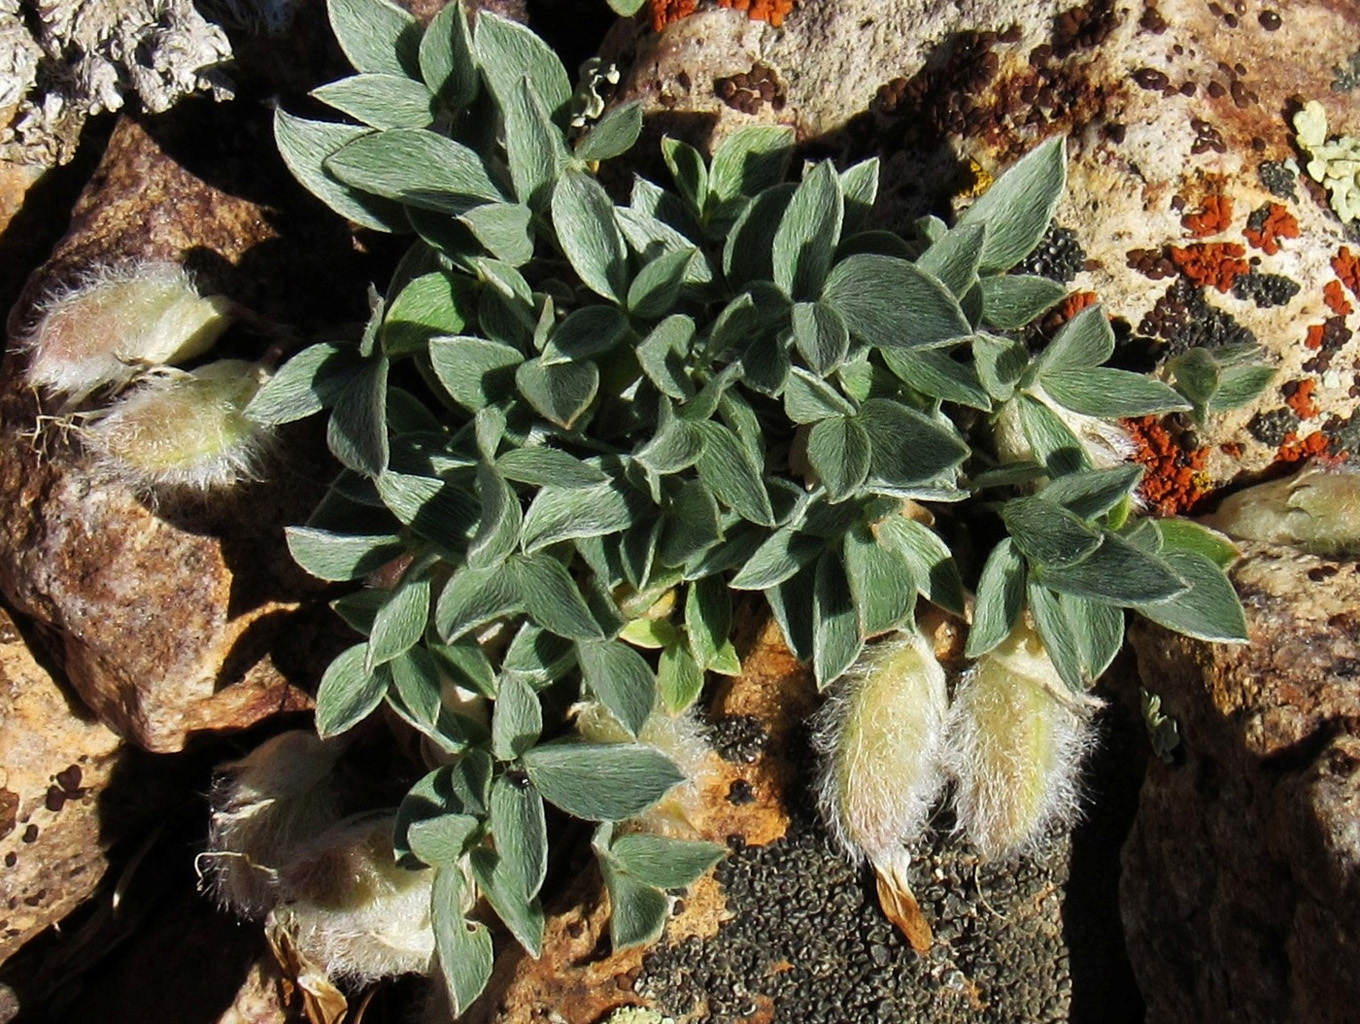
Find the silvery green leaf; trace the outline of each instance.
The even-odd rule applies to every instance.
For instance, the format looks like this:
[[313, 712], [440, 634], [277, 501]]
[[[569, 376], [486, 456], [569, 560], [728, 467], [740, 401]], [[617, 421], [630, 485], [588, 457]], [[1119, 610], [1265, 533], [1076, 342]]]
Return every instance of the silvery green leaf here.
[[981, 269], [984, 273], [1007, 271], [1032, 251], [1047, 229], [1066, 180], [1066, 161], [1064, 139], [1058, 138], [1045, 142], [1028, 153], [994, 183], [960, 218], [959, 225], [983, 224], [987, 229], [982, 252]]
[[336, 399], [328, 425], [327, 438], [329, 448], [339, 461], [348, 468], [371, 477], [379, 476], [387, 465], [389, 450], [386, 423], [386, 406], [388, 362], [384, 357], [370, 361], [349, 380]]
[[612, 108], [595, 124], [576, 146], [575, 155], [581, 161], [602, 161], [619, 156], [631, 149], [636, 142], [642, 128], [642, 107], [640, 101], [634, 100]]
[[669, 403], [663, 400], [656, 433], [633, 455], [635, 459], [661, 474], [672, 474], [687, 468], [697, 462], [703, 446], [702, 435], [696, 426], [675, 416]]
[[501, 103], [505, 124], [505, 146], [515, 193], [520, 203], [541, 211], [548, 204], [553, 184], [570, 161], [570, 155], [562, 135], [529, 77], [524, 75]]
[[513, 449], [504, 453], [497, 461], [497, 468], [507, 479], [526, 484], [540, 486], [552, 485], [561, 488], [585, 488], [608, 482], [609, 478], [602, 471], [560, 450], [541, 446]]
[[504, 673], [500, 679], [493, 708], [491, 728], [492, 753], [498, 760], [513, 761], [534, 745], [542, 731], [543, 725], [542, 711], [537, 694], [521, 677], [513, 673]]
[[324, 673], [316, 694], [316, 728], [319, 736], [324, 739], [343, 733], [368, 716], [381, 702], [388, 689], [389, 676], [385, 668], [370, 670], [365, 668], [367, 644], [358, 644], [347, 649], [334, 659]]
[[379, 333], [383, 352], [390, 357], [423, 351], [431, 339], [438, 336], [456, 336], [463, 330], [472, 311], [472, 286], [467, 278], [438, 271], [416, 276], [400, 290], [388, 308]]
[[670, 714], [675, 715], [688, 708], [697, 700], [704, 683], [704, 672], [694, 660], [687, 646], [680, 640], [663, 647], [659, 662], [657, 685], [663, 703]]
[[769, 188], [758, 195], [745, 209], [727, 235], [723, 253], [723, 269], [729, 288], [736, 290], [753, 281], [772, 279], [774, 239], [796, 189], [792, 183]]
[[685, 604], [685, 624], [688, 642], [697, 665], [702, 669], [710, 668], [728, 642], [732, 626], [732, 605], [728, 587], [721, 578], [714, 576], [695, 581], [688, 586]]
[[1157, 551], [1180, 551], [1201, 554], [1225, 571], [1240, 556], [1240, 552], [1225, 535], [1194, 522], [1176, 517], [1151, 521], [1162, 542]]
[[856, 164], [840, 174], [841, 190], [845, 200], [845, 209], [842, 236], [850, 236], [861, 230], [871, 214], [873, 205], [877, 197], [879, 181], [879, 159], [874, 157]]
[[452, 644], [428, 643], [427, 648], [439, 664], [441, 674], [455, 684], [485, 696], [495, 697], [495, 672], [487, 656], [475, 639], [469, 637]]
[[1044, 391], [1059, 404], [1075, 412], [1107, 419], [1137, 416], [1190, 409], [1192, 405], [1170, 386], [1141, 374], [1108, 367], [1089, 368], [1045, 372], [1042, 378]]
[[817, 298], [827, 277], [839, 238], [843, 219], [844, 203], [838, 175], [830, 161], [813, 166], [799, 185], [783, 214], [773, 239], [772, 260], [774, 281], [783, 292], [792, 298], [813, 300]]
[[1062, 285], [1043, 277], [1026, 275], [984, 277], [979, 283], [982, 303], [982, 321], [991, 327], [1003, 330], [1019, 329], [1063, 299], [1067, 289]]
[[387, 0], [328, 0], [327, 6], [330, 24], [342, 51], [356, 71], [419, 78], [419, 48], [422, 27], [409, 13]]
[[1032, 583], [1028, 587], [1029, 607], [1046, 650], [1063, 680], [1075, 692], [1084, 693], [1105, 670], [1124, 643], [1124, 615], [1121, 609], [1091, 601], [1068, 594], [1060, 594]]
[[355, 190], [339, 181], [324, 169], [327, 159], [355, 140], [372, 134], [370, 129], [352, 125], [313, 121], [295, 117], [280, 109], [275, 112], [274, 127], [276, 144], [288, 169], [301, 184], [339, 215], [364, 227], [385, 232], [408, 231], [409, 227], [400, 204]]
[[670, 912], [671, 902], [668, 896], [660, 890], [644, 883], [602, 861], [601, 870], [610, 899], [610, 932], [611, 946], [615, 954], [636, 947], [649, 945], [660, 938]]
[[529, 78], [551, 117], [560, 124], [571, 99], [572, 90], [566, 70], [552, 49], [527, 27], [489, 12], [478, 12], [475, 35], [475, 48], [482, 73], [499, 106], [503, 109], [524, 76]]
[[484, 465], [477, 469], [477, 489], [481, 502], [481, 515], [467, 551], [467, 563], [475, 569], [498, 565], [518, 546], [522, 520], [519, 498], [494, 468]]
[[520, 364], [515, 373], [515, 382], [519, 392], [539, 414], [551, 422], [565, 429], [570, 429], [593, 402], [599, 386], [599, 370], [594, 362], [582, 362], [545, 364], [538, 358]]
[[843, 259], [856, 255], [877, 255], [917, 262], [917, 250], [892, 230], [863, 230], [850, 236], [843, 229], [843, 239], [837, 249], [837, 260]]
[[1017, 549], [1033, 562], [1046, 567], [1064, 567], [1080, 561], [1092, 553], [1102, 543], [1102, 532], [1061, 505], [1037, 495], [1010, 500], [1001, 507], [1001, 516]]
[[465, 480], [450, 481], [432, 477], [389, 472], [377, 478], [376, 482], [384, 503], [400, 520], [422, 536], [446, 549], [458, 548], [478, 520], [476, 506], [468, 494]]
[[792, 326], [795, 345], [810, 369], [820, 376], [824, 376], [843, 361], [849, 349], [849, 332], [844, 322], [832, 308], [821, 302], [795, 304], [792, 309]]
[[499, 842], [495, 851], [480, 846], [470, 852], [469, 861], [478, 889], [516, 940], [532, 958], [536, 959], [541, 955], [545, 920], [539, 899], [527, 897], [520, 887], [520, 867], [509, 862], [508, 856], [500, 852]]
[[327, 344], [317, 344], [304, 349], [289, 359], [255, 395], [245, 409], [245, 415], [256, 422], [268, 425], [279, 425], [304, 418], [334, 403], [357, 372], [363, 369], [365, 362], [352, 351]]
[[626, 305], [632, 315], [647, 319], [657, 319], [670, 311], [678, 300], [682, 286], [689, 276], [689, 263], [701, 256], [693, 249], [664, 253], [643, 266], [628, 289]]
[[627, 316], [617, 308], [601, 304], [583, 306], [573, 311], [552, 330], [540, 360], [545, 365], [586, 360], [611, 350], [624, 340], [630, 330]]
[[576, 656], [581, 669], [583, 682], [592, 694], [605, 705], [631, 735], [636, 736], [650, 714], [656, 700], [656, 682], [651, 668], [637, 651], [618, 641], [577, 641]]
[[683, 419], [696, 424], [707, 421], [717, 410], [725, 393], [740, 380], [740, 365], [729, 365], [707, 381], [694, 397], [681, 406], [680, 414]]
[[666, 514], [657, 553], [662, 562], [670, 566], [681, 565], [709, 550], [724, 537], [720, 511], [716, 500], [707, 487], [699, 480], [689, 480], [684, 483], [671, 501]]
[[762, 477], [762, 467], [731, 430], [710, 421], [697, 424], [703, 438], [703, 449], [697, 462], [698, 477], [721, 502], [743, 518], [761, 525], [773, 525], [773, 513]]
[[916, 237], [928, 246], [938, 244], [943, 240], [950, 230], [949, 226], [939, 217], [932, 214], [927, 214], [916, 219], [913, 225]]
[[978, 332], [969, 339], [979, 380], [992, 398], [998, 401], [1007, 401], [1011, 399], [1019, 382], [1029, 366], [1029, 352], [1024, 343]]
[[330, 602], [331, 609], [354, 630], [366, 637], [371, 631], [374, 619], [385, 602], [387, 595], [384, 591], [366, 589], [353, 592]]
[[1036, 458], [1054, 477], [1090, 468], [1090, 461], [1083, 443], [1061, 418], [1043, 403], [1025, 394], [1019, 394], [1012, 400], [1018, 403], [1017, 410], [1023, 433]]
[[714, 153], [709, 178], [710, 200], [728, 200], [742, 196], [753, 197], [784, 180], [793, 150], [793, 130], [785, 126], [759, 125], [740, 128], [726, 135]]
[[1033, 370], [1041, 381], [1051, 372], [1094, 368], [1106, 362], [1114, 352], [1115, 338], [1102, 305], [1093, 305], [1082, 310], [1064, 325], [1035, 361]]
[[507, 425], [507, 419], [504, 411], [498, 407], [487, 407], [477, 413], [473, 419], [473, 429], [478, 451], [482, 460], [494, 462], [498, 450], [505, 437]]
[[531, 899], [539, 893], [545, 878], [547, 867], [548, 842], [543, 800], [532, 787], [517, 785], [504, 774], [493, 779], [489, 801], [490, 825], [498, 851], [502, 854], [502, 863], [522, 891]]
[[504, 653], [501, 666], [503, 673], [516, 675], [540, 690], [575, 669], [576, 661], [574, 644], [570, 640], [556, 635], [531, 622], [524, 622]]
[[424, 129], [395, 129], [361, 136], [336, 151], [325, 162], [325, 170], [347, 185], [408, 205], [457, 215], [482, 202], [503, 202], [504, 198], [479, 157], [473, 150], [453, 140]]
[[1026, 460], [1005, 463], [980, 472], [971, 478], [970, 486], [975, 494], [991, 488], [1007, 488], [1018, 487], [1038, 481], [1047, 476], [1047, 470], [1037, 462]]
[[632, 249], [646, 262], [670, 253], [689, 252], [693, 257], [685, 268], [684, 283], [690, 285], [708, 284], [714, 278], [708, 261], [689, 238], [670, 225], [646, 212], [625, 207], [615, 207], [615, 215], [620, 228]]
[[879, 352], [885, 363], [898, 378], [915, 390], [927, 396], [986, 411], [991, 410], [991, 399], [972, 364], [954, 358], [950, 352], [936, 349], [885, 349]]
[[792, 371], [783, 396], [785, 412], [792, 421], [800, 424], [813, 423], [831, 416], [853, 415], [856, 408], [825, 380], [796, 366]]
[[698, 245], [705, 237], [704, 232], [683, 199], [674, 193], [666, 190], [646, 179], [635, 175], [630, 200], [630, 209], [658, 220], [676, 230], [692, 245]]
[[[659, 516], [635, 522], [624, 534], [620, 548], [620, 555], [628, 583], [636, 589], [640, 590], [648, 586], [653, 572], [657, 548], [663, 527], [663, 523]], [[626, 624], [621, 622], [620, 629]]]
[[608, 849], [609, 855], [619, 869], [643, 883], [661, 889], [682, 889], [691, 884], [704, 874], [726, 854], [725, 848], [714, 843], [682, 840], [643, 833], [633, 833], [612, 839]]
[[901, 403], [885, 399], [870, 399], [862, 404], [857, 416], [869, 439], [871, 448], [871, 477], [890, 488], [901, 488], [933, 480], [957, 466], [971, 452], [966, 443], [935, 420]]
[[557, 181], [552, 200], [553, 222], [566, 257], [586, 285], [601, 296], [622, 304], [628, 288], [627, 249], [615, 219], [612, 201], [592, 176], [570, 171]]
[[478, 830], [480, 824], [475, 816], [460, 814], [440, 814], [411, 821], [405, 831], [405, 844], [409, 851], [422, 862], [433, 867], [454, 864], [466, 850], [469, 841]]
[[577, 817], [597, 821], [619, 821], [636, 816], [649, 807], [684, 778], [671, 760], [654, 747], [628, 743], [597, 744], [567, 741], [557, 741], [534, 747], [523, 754], [522, 763], [533, 784], [548, 802]]
[[743, 381], [748, 387], [762, 394], [772, 397], [777, 397], [782, 394], [792, 368], [792, 364], [785, 337], [766, 332], [758, 335], [746, 345], [739, 358]]
[[440, 637], [450, 643], [462, 635], [494, 619], [519, 611], [522, 606], [520, 595], [514, 580], [499, 566], [477, 569], [464, 567], [457, 570], [445, 584], [436, 605], [435, 626]]
[[1024, 562], [1014, 545], [1013, 538], [1007, 537], [997, 544], [984, 565], [977, 589], [973, 620], [966, 643], [965, 654], [968, 658], [978, 658], [990, 651], [1004, 640], [1016, 623], [1024, 602], [1026, 579]]
[[545, 553], [514, 556], [508, 563], [511, 570], [509, 575], [528, 612], [539, 625], [557, 635], [577, 640], [602, 638], [603, 632], [587, 606], [576, 584], [560, 562]]
[[960, 300], [978, 283], [978, 273], [987, 228], [981, 224], [961, 224], [944, 233], [926, 249], [916, 261], [918, 267], [937, 278]]
[[870, 466], [870, 442], [864, 428], [856, 419], [844, 415], [821, 420], [812, 427], [807, 440], [807, 456], [814, 473], [826, 489], [828, 497], [833, 502], [842, 500], [854, 494], [867, 477]]
[[1134, 605], [1165, 600], [1185, 593], [1189, 586], [1175, 572], [1165, 554], [1153, 555], [1142, 550], [1122, 538], [1107, 531], [1103, 543], [1084, 560], [1062, 567], [1035, 565], [1033, 569], [1038, 582], [1054, 590], [1108, 604]]
[[681, 314], [673, 314], [655, 326], [637, 346], [638, 361], [644, 372], [661, 393], [675, 400], [685, 400], [693, 397], [694, 389], [686, 368], [686, 357], [689, 352], [694, 334], [694, 323], [690, 318]]
[[875, 348], [893, 348], [929, 345], [970, 335], [971, 328], [957, 301], [943, 284], [907, 261], [885, 256], [861, 254], [847, 257], [831, 270], [822, 293], [822, 300], [840, 314], [854, 337]]
[[679, 192], [696, 214], [704, 209], [708, 192], [708, 169], [702, 154], [693, 147], [680, 140], [667, 136], [661, 140], [661, 150]]
[[490, 977], [493, 963], [492, 940], [486, 926], [464, 917], [462, 909], [466, 899], [463, 871], [460, 866], [451, 864], [437, 868], [431, 895], [431, 918], [439, 967], [445, 981], [452, 1015], [456, 1017], [464, 1013], [485, 987]]
[[1188, 585], [1188, 589], [1163, 601], [1137, 603], [1137, 609], [1140, 614], [1169, 629], [1202, 640], [1227, 643], [1244, 643], [1249, 641], [1249, 629], [1242, 606], [1232, 585], [1225, 573], [1210, 557], [1193, 550], [1166, 548], [1160, 556]]
[[636, 503], [620, 485], [611, 482], [584, 488], [543, 486], [530, 504], [523, 521], [522, 538], [526, 552], [533, 552], [566, 539], [601, 536], [621, 532], [632, 525], [637, 515]]
[[812, 660], [814, 653], [813, 599], [816, 577], [815, 568], [809, 565], [786, 580], [763, 591], [789, 648], [798, 660], [805, 662]]
[[[452, 864], [462, 856], [468, 842], [481, 828], [481, 821], [486, 815], [492, 768], [491, 756], [480, 750], [471, 750], [454, 764], [441, 767], [423, 776], [409, 791], [397, 809], [393, 840], [397, 860], [403, 867], [414, 868], [423, 863], [431, 865]], [[425, 855], [415, 853], [414, 846], [420, 846]]]
[[818, 561], [815, 573], [812, 616], [813, 626], [813, 668], [819, 689], [824, 689], [854, 663], [863, 646], [858, 616], [844, 565], [837, 553], [828, 551]]
[[396, 698], [407, 720], [423, 733], [433, 734], [439, 724], [442, 709], [439, 665], [429, 651], [421, 647], [414, 647], [390, 660], [388, 667], [392, 684], [387, 695], [390, 703]]
[[964, 601], [962, 580], [951, 550], [941, 537], [924, 524], [900, 515], [891, 515], [874, 524], [873, 528], [879, 543], [896, 551], [909, 566], [919, 594], [935, 604], [957, 615], [964, 613]]
[[764, 327], [764, 318], [751, 292], [744, 292], [731, 300], [719, 313], [713, 323], [704, 350], [708, 358], [716, 360], [730, 358], [733, 352], [739, 351], [751, 336]]
[[313, 97], [365, 124], [378, 129], [408, 128], [424, 128], [433, 121], [433, 96], [423, 84], [406, 77], [383, 74], [361, 74], [330, 83], [312, 91]]
[[424, 634], [430, 608], [430, 579], [423, 576], [412, 580], [403, 580], [391, 594], [375, 618], [368, 645], [364, 669], [369, 672], [412, 648]]
[[735, 590], [767, 590], [789, 580], [820, 553], [824, 546], [818, 538], [803, 534], [791, 527], [785, 527], [769, 535], [752, 554], [728, 585]]
[[859, 525], [845, 532], [843, 547], [845, 569], [859, 618], [860, 630], [864, 636], [871, 637], [895, 628], [908, 620], [914, 608], [917, 587], [916, 578], [909, 564], [895, 548], [885, 545], [866, 527]]
[[[534, 248], [530, 209], [524, 205], [500, 203], [490, 203], [470, 209], [457, 219], [466, 225], [480, 244], [497, 259], [512, 267], [520, 266], [532, 259]], [[447, 334], [458, 334], [462, 325], [458, 328], [443, 331]]]
[[304, 526], [286, 528], [285, 533], [290, 553], [295, 561], [314, 577], [330, 581], [346, 581], [359, 579], [382, 567], [402, 553], [405, 546], [396, 534], [356, 536], [336, 533], [326, 530]]
[[1209, 411], [1219, 411], [1239, 408], [1248, 404], [1262, 394], [1278, 372], [1275, 368], [1264, 365], [1251, 364], [1227, 366], [1222, 370], [1219, 386], [1209, 404]]
[[453, 111], [460, 111], [472, 102], [479, 88], [479, 77], [473, 53], [472, 36], [462, 4], [449, 4], [431, 20], [421, 39], [419, 50], [420, 71], [426, 86], [435, 93], [442, 106]]
[[1063, 506], [1083, 519], [1093, 519], [1105, 513], [1134, 491], [1143, 475], [1143, 468], [1135, 464], [1125, 464], [1111, 468], [1073, 473], [1053, 479], [1040, 493], [1041, 498]]

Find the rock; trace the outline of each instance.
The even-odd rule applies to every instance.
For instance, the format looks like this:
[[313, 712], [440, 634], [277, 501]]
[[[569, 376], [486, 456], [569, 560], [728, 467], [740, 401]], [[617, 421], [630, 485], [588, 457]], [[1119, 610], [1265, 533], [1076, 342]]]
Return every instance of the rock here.
[[8, 615], [0, 610], [0, 880], [0, 963], [6, 960], [28, 940], [65, 917], [94, 891], [107, 869], [106, 852], [116, 837], [100, 818], [99, 802], [119, 762], [121, 740], [105, 726], [74, 713], [67, 695], [33, 657]]
[[1136, 821], [1123, 856], [1121, 900], [1133, 966], [1149, 1004], [1149, 1022], [1200, 1020], [1259, 1022], [1287, 1020], [1342, 1021], [1354, 1019], [1354, 981], [1360, 972], [1360, 741], [1352, 734], [1360, 716], [1359, 578], [1353, 564], [1326, 561], [1286, 549], [1250, 544], [1233, 575], [1248, 612], [1252, 643], [1242, 647], [1196, 643], [1142, 622], [1131, 633], [1145, 687], [1162, 697], [1163, 710], [1179, 724], [1182, 751], [1173, 765], [1150, 764]]
[[[76, 692], [117, 732], [151, 751], [174, 751], [198, 730], [241, 728], [280, 711], [305, 708], [310, 700], [294, 681], [311, 685], [343, 642], [338, 624], [315, 602], [320, 590], [290, 561], [281, 526], [305, 520], [329, 475], [314, 430], [293, 432], [271, 471], [292, 481], [288, 486], [248, 485], [210, 501], [166, 496], [155, 503], [93, 474], [73, 435], [38, 423], [35, 396], [22, 383], [23, 356], [10, 348], [0, 386], [0, 487], [13, 497], [12, 512], [0, 526], [0, 588], [20, 611], [36, 618]], [[363, 284], [356, 261], [335, 254], [349, 249], [342, 224], [323, 220], [276, 160], [261, 157], [268, 140], [268, 110], [200, 104], [148, 121], [122, 120], [53, 257], [32, 279], [10, 318], [10, 336], [18, 338], [39, 295], [93, 267], [129, 259], [185, 261], [208, 292], [223, 292], [273, 323], [302, 324], [362, 313]], [[258, 359], [265, 340], [239, 328], [218, 346], [231, 354]], [[269, 210], [244, 196], [277, 196]]]
[[[1184, 0], [1130, 7], [1097, 0], [1073, 7], [1058, 2], [883, 4], [867, 0], [801, 0], [779, 30], [732, 10], [703, 11], [652, 35], [634, 23], [616, 29], [610, 45], [615, 60], [632, 62], [619, 96], [643, 100], [652, 132], [676, 134], [703, 148], [741, 124], [789, 124], [814, 153], [847, 162], [877, 155], [883, 164], [876, 220], [904, 230], [915, 216], [966, 202], [1025, 151], [1054, 134], [1068, 136], [1069, 187], [1055, 219], [1062, 228], [1023, 266], [1104, 301], [1121, 339], [1121, 365], [1150, 369], [1190, 344], [1262, 343], [1280, 368], [1273, 386], [1250, 408], [1213, 416], [1205, 430], [1192, 433], [1177, 421], [1138, 424], [1139, 460], [1148, 466], [1147, 497], [1164, 514], [1192, 508], [1215, 488], [1280, 461], [1360, 450], [1360, 421], [1349, 365], [1357, 353], [1354, 307], [1360, 303], [1360, 246], [1330, 210], [1321, 191], [1289, 164], [1297, 151], [1289, 118], [1300, 97], [1323, 100], [1335, 132], [1356, 132], [1360, 117], [1352, 65], [1355, 38], [1348, 11], [1322, 4], [1251, 13]], [[642, 160], [652, 160], [655, 138], [642, 142]]]
[[[231, 47], [221, 28], [206, 21], [189, 0], [61, 0], [34, 5], [20, 0], [0, 0], [0, 160], [48, 166], [71, 159], [82, 128], [89, 115], [120, 109], [129, 99], [136, 99], [144, 110], [161, 113], [184, 95], [207, 89], [220, 96], [230, 95], [221, 67], [231, 59]], [[61, 67], [60, 75], [47, 69]]]

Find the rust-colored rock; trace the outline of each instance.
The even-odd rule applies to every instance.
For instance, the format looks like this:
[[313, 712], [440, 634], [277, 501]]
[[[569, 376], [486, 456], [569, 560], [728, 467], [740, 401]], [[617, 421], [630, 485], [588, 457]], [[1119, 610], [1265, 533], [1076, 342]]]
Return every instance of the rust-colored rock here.
[[1360, 577], [1353, 564], [1330, 562], [1281, 548], [1252, 545], [1233, 574], [1248, 611], [1252, 643], [1242, 647], [1200, 644], [1142, 623], [1131, 633], [1145, 687], [1162, 697], [1163, 710], [1179, 722], [1183, 750], [1173, 765], [1150, 764], [1136, 822], [1124, 853], [1121, 899], [1133, 965], [1149, 1005], [1148, 1021], [1227, 1020], [1250, 1022], [1293, 1020], [1340, 1022], [1354, 1019], [1355, 979], [1360, 976], [1360, 745], [1355, 735], [1360, 722]]
[[99, 816], [98, 802], [118, 763], [121, 740], [105, 726], [74, 713], [67, 695], [32, 656], [7, 614], [0, 610], [0, 963], [6, 960], [28, 940], [67, 915], [95, 890], [107, 868], [106, 851], [116, 837]]

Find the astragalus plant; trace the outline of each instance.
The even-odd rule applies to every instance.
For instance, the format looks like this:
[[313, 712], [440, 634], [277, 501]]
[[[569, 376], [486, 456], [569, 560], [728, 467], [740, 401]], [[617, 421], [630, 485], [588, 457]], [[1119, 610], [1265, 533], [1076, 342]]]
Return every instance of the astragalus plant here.
[[[1026, 325], [1064, 296], [1061, 285], [1039, 277], [1008, 274], [1044, 234], [1064, 184], [1064, 147], [1060, 140], [1037, 146], [952, 225], [929, 216], [909, 238], [875, 228], [876, 160], [838, 171], [830, 162], [804, 167], [799, 182], [785, 182], [792, 155], [791, 132], [765, 125], [731, 133], [711, 157], [668, 138], [661, 143], [672, 187], [637, 178], [620, 204], [594, 175], [600, 162], [624, 155], [642, 126], [639, 106], [617, 106], [582, 129], [571, 80], [554, 53], [526, 28], [483, 12], [473, 30], [457, 2], [424, 27], [384, 0], [331, 0], [331, 23], [357, 73], [314, 95], [356, 122], [314, 121], [279, 112], [278, 145], [294, 174], [338, 213], [372, 230], [414, 233], [415, 240], [360, 336], [318, 344], [297, 353], [248, 406], [248, 415], [272, 426], [328, 410], [328, 444], [344, 468], [308, 524], [288, 531], [296, 560], [317, 578], [369, 582], [334, 607], [363, 639], [334, 660], [317, 692], [317, 730], [343, 734], [384, 704], [424, 737], [437, 767], [412, 790], [399, 812], [393, 844], [402, 863], [435, 869], [431, 910], [439, 964], [457, 1010], [466, 1007], [488, 979], [493, 941], [478, 916], [465, 916], [471, 886], [531, 954], [539, 954], [548, 834], [544, 803], [600, 823], [594, 844], [613, 906], [612, 937], [617, 948], [659, 935], [673, 890], [702, 874], [719, 849], [625, 822], [638, 818], [683, 779], [673, 759], [643, 740], [657, 716], [680, 716], [701, 696], [706, 674], [741, 671], [731, 636], [734, 600], [757, 591], [777, 619], [790, 648], [828, 687], [861, 659], [867, 643], [893, 633], [896, 650], [851, 673], [927, 672], [928, 680], [882, 684], [840, 702], [865, 713], [912, 716], [914, 687], [931, 722], [846, 723], [881, 758], [870, 774], [896, 771], [894, 737], [938, 737], [945, 726], [944, 673], [917, 632], [916, 603], [929, 601], [959, 616], [972, 606], [966, 657], [983, 660], [1018, 629], [1030, 629], [1052, 665], [1052, 683], [1081, 695], [1116, 655], [1127, 607], [1193, 637], [1240, 642], [1244, 616], [1223, 570], [1233, 551], [1207, 529], [1136, 518], [1138, 468], [1102, 460], [1091, 438], [1119, 436], [1116, 418], [1192, 408], [1163, 381], [1104, 366], [1115, 348], [1105, 315], [1098, 307], [1072, 318], [1036, 355]], [[905, 872], [895, 850], [932, 794], [917, 794], [910, 814], [839, 823], [846, 839]], [[868, 803], [853, 790], [901, 791], [886, 778], [846, 771], [829, 802], [854, 812]], [[574, 710], [590, 702], [590, 739], [573, 730]], [[940, 778], [931, 754], [921, 774], [931, 786]]]

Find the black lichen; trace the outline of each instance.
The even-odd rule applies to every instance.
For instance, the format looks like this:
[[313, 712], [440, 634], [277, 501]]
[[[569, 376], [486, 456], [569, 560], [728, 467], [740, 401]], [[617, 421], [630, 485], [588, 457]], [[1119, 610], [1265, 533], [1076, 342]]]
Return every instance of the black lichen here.
[[1299, 416], [1292, 410], [1286, 407], [1281, 407], [1273, 410], [1257, 412], [1247, 425], [1247, 430], [1258, 441], [1273, 448], [1277, 448], [1285, 443], [1287, 434], [1296, 434], [1300, 424]]
[[1232, 290], [1234, 296], [1244, 301], [1253, 301], [1258, 308], [1269, 308], [1285, 305], [1297, 295], [1301, 286], [1295, 281], [1283, 275], [1252, 272], [1240, 275], [1235, 279]]
[[1067, 228], [1052, 224], [1036, 247], [1015, 269], [1016, 273], [1036, 275], [1065, 284], [1070, 283], [1085, 266], [1087, 255], [1078, 240], [1075, 232]]

